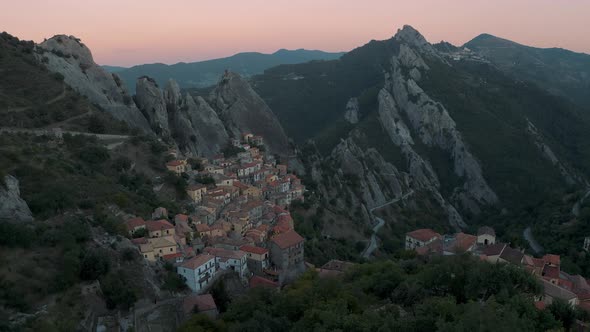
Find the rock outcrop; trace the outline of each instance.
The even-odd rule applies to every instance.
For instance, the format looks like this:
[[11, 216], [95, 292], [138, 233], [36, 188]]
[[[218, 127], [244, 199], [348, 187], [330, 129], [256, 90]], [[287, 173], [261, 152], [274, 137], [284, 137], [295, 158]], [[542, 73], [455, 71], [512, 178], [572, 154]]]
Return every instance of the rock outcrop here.
[[63, 75], [65, 82], [92, 102], [111, 114], [116, 118], [124, 121], [131, 126], [139, 128], [145, 132], [151, 132], [148, 122], [136, 107], [121, 80], [115, 75], [107, 72], [94, 62], [91, 52], [81, 41], [73, 36], [57, 35], [36, 46], [40, 52], [38, 56], [40, 61], [44, 62], [49, 70]]
[[142, 113], [149, 122], [152, 130], [158, 135], [164, 138], [170, 138], [170, 130], [168, 120], [168, 114], [162, 90], [161, 91], [154, 79], [144, 76], [137, 79], [135, 101], [137, 106]]
[[392, 58], [390, 71], [386, 73], [384, 90], [379, 94], [379, 110], [381, 123], [388, 133], [393, 143], [401, 147], [408, 161], [410, 170], [418, 174], [413, 174], [419, 185], [435, 189], [439, 187], [439, 183], [434, 172], [427, 161], [427, 156], [420, 156], [412, 147], [418, 139], [425, 146], [439, 148], [447, 152], [452, 161], [454, 172], [458, 178], [462, 179], [463, 185], [455, 188], [451, 200], [454, 206], [458, 206], [463, 210], [475, 214], [479, 213], [482, 206], [494, 204], [499, 200], [484, 178], [480, 165], [470, 152], [449, 113], [442, 104], [433, 100], [418, 85], [417, 81], [429, 67], [419, 53], [438, 58], [434, 49], [418, 32], [410, 27], [406, 26], [394, 38], [401, 43], [399, 53]]
[[350, 98], [346, 105], [346, 110], [344, 116], [345, 120], [351, 124], [357, 124], [359, 120], [359, 106], [358, 99], [356, 98]]
[[245, 133], [251, 133], [265, 137], [265, 143], [269, 148], [271, 152], [281, 155], [291, 155], [287, 136], [277, 118], [268, 106], [251, 87], [248, 82], [237, 74], [230, 72], [226, 72], [216, 87], [211, 93], [209, 99], [211, 106], [216, 109], [224, 123], [229, 134], [234, 137], [239, 137]]
[[179, 147], [184, 153], [195, 155], [201, 155], [209, 157], [220, 152], [229, 142], [229, 137], [223, 124], [215, 112], [207, 103], [203, 98], [199, 97], [195, 99], [188, 93], [183, 97], [181, 94], [178, 84], [171, 79], [164, 91], [164, 96], [166, 103], [170, 128], [171, 133]]
[[7, 175], [0, 181], [4, 181], [0, 185], [0, 221], [16, 222], [31, 221], [33, 220], [32, 214], [27, 204], [20, 196], [20, 192], [19, 183], [17, 179], [11, 175]]

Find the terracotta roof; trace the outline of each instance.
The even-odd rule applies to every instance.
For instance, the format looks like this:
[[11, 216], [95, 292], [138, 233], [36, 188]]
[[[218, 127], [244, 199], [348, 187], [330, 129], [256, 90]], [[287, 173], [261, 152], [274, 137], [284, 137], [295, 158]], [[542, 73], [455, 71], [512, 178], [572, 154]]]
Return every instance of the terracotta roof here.
[[200, 232], [205, 232], [210, 231], [210, 227], [206, 224], [198, 224], [195, 226], [197, 231]]
[[247, 189], [249, 186], [240, 182], [241, 181], [234, 181], [233, 184], [233, 186], [243, 190], [243, 189]]
[[576, 295], [570, 291], [566, 289], [553, 284], [547, 280], [541, 279], [544, 288], [544, 292], [545, 294], [551, 296], [549, 297], [561, 299], [567, 301], [576, 298]]
[[508, 246], [506, 246], [499, 257], [512, 264], [519, 265], [520, 265], [524, 256], [524, 254], [520, 251], [516, 249], [514, 249]]
[[461, 252], [465, 252], [467, 251], [474, 246], [477, 240], [477, 237], [473, 235], [467, 234], [461, 232], [461, 233], [456, 234], [455, 241], [453, 248], [456, 251]]
[[149, 220], [151, 221], [146, 221], [146, 225], [149, 231], [155, 231], [169, 229], [173, 229], [174, 227], [171, 223], [166, 220], [162, 219], [160, 220], [155, 221]]
[[497, 243], [483, 247], [484, 248], [480, 251], [487, 256], [497, 256], [501, 254], [504, 249], [507, 245], [503, 243]]
[[163, 255], [162, 258], [167, 261], [171, 260], [175, 260], [176, 258], [184, 256], [181, 254], [183, 253], [175, 253], [171, 254]]
[[215, 259], [215, 256], [210, 255], [206, 254], [200, 254], [191, 259], [184, 262], [183, 262], [181, 266], [185, 268], [194, 270], [210, 261], [210, 260]]
[[144, 219], [140, 217], [135, 217], [137, 218], [132, 218], [127, 220], [126, 223], [128, 230], [133, 230], [138, 227], [145, 226], [146, 224], [145, 220]]
[[558, 267], [551, 266], [549, 265], [545, 265], [545, 266], [543, 269], [542, 276], [553, 279], [558, 279], [560, 275]]
[[428, 241], [434, 238], [441, 238], [441, 235], [431, 229], [419, 229], [408, 233], [406, 235], [418, 240], [424, 242]]
[[244, 245], [240, 247], [240, 249], [241, 251], [262, 255], [266, 253], [268, 253], [268, 249], [263, 248], [255, 246], [245, 245]]
[[289, 212], [285, 210], [279, 206], [275, 205], [273, 208], [273, 212], [278, 215], [285, 213], [287, 213]]
[[478, 236], [481, 235], [490, 235], [495, 237], [496, 235], [494, 229], [490, 227], [486, 226], [483, 226], [478, 229]]
[[424, 246], [416, 248], [415, 250], [417, 254], [422, 256], [432, 254], [442, 254], [443, 252], [443, 242], [441, 239], [437, 239], [433, 241]]
[[546, 263], [551, 264], [558, 266], [560, 265], [560, 256], [558, 255], [548, 254], [543, 256], [543, 259]]
[[166, 166], [173, 166], [173, 167], [182, 165], [184, 163], [180, 160], [173, 160], [168, 162], [167, 161]]
[[532, 261], [534, 266], [539, 268], [543, 268], [545, 264], [544, 260], [539, 258], [534, 258], [533, 256]]
[[298, 233], [293, 230], [287, 232], [279, 234], [275, 236], [270, 240], [275, 244], [280, 247], [278, 248], [285, 249], [291, 247], [303, 242], [304, 240]]
[[183, 303], [183, 310], [185, 314], [189, 314], [194, 312], [196, 307], [198, 313], [199, 312], [213, 310], [217, 310], [216, 304], [211, 294], [204, 294], [200, 295], [196, 294], [192, 294], [184, 298]]
[[545, 308], [545, 303], [542, 301], [536, 301], [534, 304], [537, 309], [540, 310], [544, 310]]
[[252, 288], [258, 287], [275, 288], [279, 288], [279, 284], [275, 282], [265, 278], [258, 276], [254, 276], [250, 279], [249, 283], [249, 287]]
[[148, 240], [144, 237], [139, 237], [141, 238], [136, 238], [131, 240], [132, 243], [136, 245], [148, 243]]
[[185, 214], [177, 214], [175, 217], [175, 221], [178, 220], [186, 222], [188, 222], [189, 216]]

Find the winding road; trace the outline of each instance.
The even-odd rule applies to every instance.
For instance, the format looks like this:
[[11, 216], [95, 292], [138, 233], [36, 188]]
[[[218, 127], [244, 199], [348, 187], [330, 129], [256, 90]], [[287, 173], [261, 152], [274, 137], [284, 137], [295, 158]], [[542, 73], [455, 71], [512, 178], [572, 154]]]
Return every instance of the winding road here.
[[392, 200], [381, 205], [374, 207], [369, 210], [372, 218], [378, 222], [373, 228], [373, 233], [371, 237], [370, 241], [367, 247], [361, 255], [364, 258], [369, 258], [372, 254], [378, 247], [377, 240], [377, 234], [380, 228], [384, 225], [384, 221], [382, 218], [374, 216], [373, 211], [398, 202], [408, 197], [414, 193], [414, 190], [410, 190], [409, 192], [405, 194], [398, 198]]

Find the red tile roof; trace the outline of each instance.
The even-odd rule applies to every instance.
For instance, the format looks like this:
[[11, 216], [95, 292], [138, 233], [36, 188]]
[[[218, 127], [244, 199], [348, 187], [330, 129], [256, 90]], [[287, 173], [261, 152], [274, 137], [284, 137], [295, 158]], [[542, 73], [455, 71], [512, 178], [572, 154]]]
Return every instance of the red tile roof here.
[[547, 265], [543, 268], [542, 276], [553, 279], [558, 279], [559, 277], [559, 268], [553, 266]]
[[275, 244], [280, 247], [278, 248], [284, 249], [295, 246], [296, 245], [303, 242], [305, 240], [298, 233], [293, 230], [287, 232], [276, 235], [270, 240]]
[[543, 256], [543, 259], [546, 263], [551, 264], [558, 266], [560, 265], [560, 256], [558, 255], [548, 254]]
[[240, 249], [241, 251], [262, 255], [266, 253], [268, 253], [268, 249], [263, 248], [255, 246], [245, 245], [244, 245], [240, 247]]
[[279, 288], [279, 284], [275, 282], [265, 278], [258, 276], [254, 276], [250, 279], [249, 283], [249, 287], [252, 288], [258, 287], [275, 288]]
[[148, 240], [144, 237], [139, 237], [141, 238], [136, 238], [131, 240], [132, 243], [136, 245], [143, 244], [149, 243], [148, 242]]
[[175, 227], [171, 223], [166, 220], [163, 219], [155, 221], [151, 221], [151, 220], [146, 222], [146, 225], [149, 231], [156, 231], [169, 229], [173, 229]]
[[537, 309], [540, 310], [544, 310], [546, 306], [544, 302], [542, 301], [536, 301], [534, 304]]
[[407, 236], [409, 236], [420, 241], [425, 242], [426, 242], [434, 238], [441, 238], [441, 235], [431, 229], [419, 229], [411, 232], [407, 233]]
[[182, 165], [183, 163], [182, 161], [178, 160], [173, 160], [166, 163], [166, 166], [173, 166], [173, 167]]
[[170, 254], [164, 255], [162, 256], [163, 260], [167, 261], [174, 260], [179, 257], [181, 257], [183, 256], [182, 253], [172, 253], [174, 254]]
[[138, 227], [145, 226], [146, 224], [145, 220], [144, 219], [140, 217], [135, 217], [137, 218], [132, 218], [126, 221], [127, 228], [131, 231]]
[[503, 243], [497, 243], [495, 244], [486, 246], [480, 251], [487, 256], [499, 256], [503, 251], [507, 245]]
[[184, 298], [183, 303], [183, 310], [185, 314], [193, 313], [196, 307], [197, 312], [207, 311], [212, 310], [217, 310], [216, 304], [211, 294], [204, 294], [200, 295], [196, 294], [192, 294]]
[[186, 222], [188, 222], [189, 216], [184, 214], [177, 214], [175, 217], [175, 221], [178, 220]]
[[468, 250], [474, 246], [477, 240], [477, 237], [473, 235], [467, 234], [461, 232], [461, 233], [456, 234], [455, 241], [453, 248], [455, 251], [464, 252], [468, 251]]

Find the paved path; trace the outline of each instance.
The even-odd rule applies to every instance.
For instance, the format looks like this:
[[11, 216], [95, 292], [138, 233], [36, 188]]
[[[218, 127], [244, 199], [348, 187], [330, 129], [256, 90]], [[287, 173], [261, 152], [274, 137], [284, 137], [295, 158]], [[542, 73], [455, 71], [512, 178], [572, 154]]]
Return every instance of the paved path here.
[[543, 247], [535, 240], [531, 230], [530, 226], [523, 231], [523, 235], [525, 239], [529, 244], [531, 248], [536, 254], [540, 254], [544, 251]]
[[373, 228], [373, 233], [371, 237], [370, 241], [367, 247], [363, 252], [361, 256], [365, 258], [369, 258], [372, 254], [378, 247], [377, 238], [377, 234], [379, 230], [384, 224], [384, 219], [374, 216], [373, 211], [398, 202], [406, 198], [414, 193], [414, 190], [410, 190], [409, 192], [405, 194], [398, 198], [392, 200], [381, 205], [374, 207], [369, 210], [372, 218], [378, 222]]
[[[40, 136], [45, 135], [49, 135], [54, 136], [61, 132], [61, 134], [82, 135], [87, 136], [92, 136], [96, 137], [101, 140], [109, 140], [126, 139], [132, 137], [128, 135], [100, 134], [86, 132], [68, 131], [61, 130], [55, 131], [52, 129], [32, 129], [14, 128], [10, 128], [4, 127], [0, 129], [0, 133], [25, 133]], [[54, 129], [59, 129], [58, 127]]]

